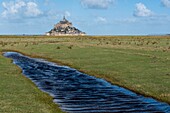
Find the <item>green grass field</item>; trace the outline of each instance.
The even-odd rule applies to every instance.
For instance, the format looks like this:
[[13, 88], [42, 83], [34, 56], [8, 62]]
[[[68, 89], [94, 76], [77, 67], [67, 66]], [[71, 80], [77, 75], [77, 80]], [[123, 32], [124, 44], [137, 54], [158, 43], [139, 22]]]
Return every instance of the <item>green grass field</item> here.
[[52, 103], [52, 97], [40, 91], [32, 82], [22, 75], [21, 74], [21, 70], [13, 64], [11, 63], [10, 59], [7, 59], [1, 56], [0, 57], [0, 113], [57, 113], [62, 113], [60, 109], [58, 108], [56, 104]]
[[[93, 36], [73, 37], [56, 37], [34, 36], [18, 36], [0, 36], [0, 51], [16, 51], [21, 52], [27, 55], [38, 58], [44, 58], [50, 61], [58, 63], [62, 65], [67, 65], [77, 69], [88, 74], [93, 75], [97, 77], [105, 79], [111, 83], [119, 85], [146, 96], [152, 97], [165, 102], [170, 103], [170, 36], [118, 36], [110, 37], [112, 36], [102, 37]], [[54, 112], [58, 110], [57, 105], [52, 103], [52, 98], [46, 94], [38, 90], [32, 82], [20, 74], [21, 70], [11, 63], [10, 59], [4, 58], [1, 54], [0, 59], [0, 80], [2, 81], [0, 84], [0, 106], [3, 112], [25, 112], [29, 113], [34, 112], [38, 113], [39, 112]]]

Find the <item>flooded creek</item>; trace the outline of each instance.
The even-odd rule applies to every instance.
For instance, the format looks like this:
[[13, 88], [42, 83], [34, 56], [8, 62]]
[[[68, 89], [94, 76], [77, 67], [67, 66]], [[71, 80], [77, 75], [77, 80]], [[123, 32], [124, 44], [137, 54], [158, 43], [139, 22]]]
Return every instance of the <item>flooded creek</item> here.
[[55, 103], [59, 105], [62, 110], [69, 113], [107, 113], [122, 112], [149, 113], [170, 113], [170, 105], [166, 104], [167, 103], [160, 102], [154, 99], [145, 97], [137, 94], [133, 92], [118, 86], [110, 84], [110, 83], [104, 80], [82, 73], [75, 69], [65, 66], [61, 66], [51, 62], [46, 61], [42, 59], [37, 59], [28, 57], [16, 52], [5, 52], [4, 56], [12, 59], [14, 64], [18, 65], [22, 70], [24, 75], [33, 81], [39, 89], [50, 94], [53, 98]]

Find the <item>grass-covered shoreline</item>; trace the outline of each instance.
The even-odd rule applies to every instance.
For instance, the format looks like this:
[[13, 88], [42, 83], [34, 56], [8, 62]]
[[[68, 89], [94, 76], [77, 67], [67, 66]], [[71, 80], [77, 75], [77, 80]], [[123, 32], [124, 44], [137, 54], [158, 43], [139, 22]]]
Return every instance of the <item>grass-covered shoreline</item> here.
[[[118, 36], [110, 37], [112, 36], [104, 37], [95, 36], [69, 37], [57, 37], [35, 36], [0, 36], [0, 51], [17, 51], [33, 57], [45, 58], [47, 60], [70, 66], [91, 75], [105, 79], [110, 82], [127, 88], [143, 95], [152, 97], [165, 102], [170, 103], [170, 62], [170, 36]], [[0, 103], [0, 107], [2, 106], [4, 110], [10, 110], [17, 108], [17, 106], [12, 108], [10, 104], [4, 104], [7, 102], [15, 103], [12, 98], [4, 97], [8, 92], [15, 92], [12, 89], [20, 87], [25, 89], [25, 93], [26, 91], [29, 96], [31, 88], [35, 89], [39, 93], [35, 96], [33, 92], [34, 97], [30, 101], [35, 100], [35, 106], [30, 108], [33, 111], [35, 111], [34, 107], [38, 110], [41, 110], [41, 107], [50, 112], [56, 111], [57, 107], [52, 103], [52, 99], [47, 95], [38, 90], [32, 82], [22, 76], [19, 70], [15, 71], [17, 67], [11, 63], [9, 59], [7, 59], [0, 55], [1, 65], [0, 75], [0, 79], [4, 80], [0, 86], [0, 90], [4, 90], [0, 92], [0, 100], [4, 99]], [[15, 96], [16, 100], [18, 97], [21, 104], [30, 100], [19, 98], [25, 96], [24, 94], [21, 96], [16, 93], [20, 93], [20, 90], [16, 90], [19, 91], [14, 94], [11, 93], [11, 97]], [[21, 81], [20, 79], [24, 79], [24, 83], [30, 88], [21, 87], [21, 84], [17, 84], [20, 82], [8, 82], [15, 79]], [[24, 105], [18, 108], [23, 110], [28, 108]], [[38, 101], [34, 98], [40, 98], [45, 100], [43, 101]], [[13, 84], [7, 88], [4, 87], [10, 83]], [[13, 72], [8, 70], [14, 70], [14, 75], [11, 73]], [[48, 106], [54, 106], [51, 108]], [[36, 105], [39, 107], [35, 107]], [[42, 107], [45, 105], [46, 107]]]
[[47, 94], [39, 90], [29, 79], [22, 75], [22, 72], [19, 67], [18, 67], [12, 63], [12, 60], [5, 58], [1, 55], [4, 54], [0, 52], [0, 81], [1, 79], [0, 86], [0, 112], [3, 113], [57, 113], [63, 113], [58, 107], [57, 105], [53, 103], [53, 99]]

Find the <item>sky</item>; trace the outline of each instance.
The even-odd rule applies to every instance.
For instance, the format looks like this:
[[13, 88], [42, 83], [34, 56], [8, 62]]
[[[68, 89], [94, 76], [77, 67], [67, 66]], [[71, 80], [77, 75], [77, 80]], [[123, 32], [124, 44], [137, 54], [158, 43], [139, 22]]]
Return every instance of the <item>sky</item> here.
[[170, 34], [170, 0], [0, 0], [0, 35], [10, 35], [33, 34], [44, 34], [52, 29], [55, 24], [62, 20], [63, 16], [66, 16], [67, 20], [71, 21], [75, 27], [88, 34], [89, 35], [151, 35], [166, 34]]

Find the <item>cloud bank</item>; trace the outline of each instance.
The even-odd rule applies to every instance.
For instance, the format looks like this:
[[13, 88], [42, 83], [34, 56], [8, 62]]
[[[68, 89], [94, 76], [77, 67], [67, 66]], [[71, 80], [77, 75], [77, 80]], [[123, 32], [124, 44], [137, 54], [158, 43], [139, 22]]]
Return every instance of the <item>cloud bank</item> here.
[[111, 3], [112, 5], [114, 1], [115, 0], [81, 0], [81, 5], [82, 3], [83, 7], [93, 9], [107, 9]]
[[26, 2], [23, 0], [15, 0], [17, 1], [2, 2], [2, 6], [4, 9], [2, 13], [1, 12], [1, 16], [4, 18], [11, 19], [17, 19], [25, 17], [37, 17], [43, 14], [43, 12], [39, 9], [37, 4], [34, 2]]
[[161, 0], [161, 1], [163, 5], [164, 6], [168, 8], [170, 8], [170, 0]]
[[153, 12], [146, 7], [143, 3], [138, 3], [134, 6], [136, 6], [136, 8], [134, 12], [134, 16], [141, 17], [148, 17], [153, 15]]

